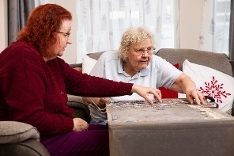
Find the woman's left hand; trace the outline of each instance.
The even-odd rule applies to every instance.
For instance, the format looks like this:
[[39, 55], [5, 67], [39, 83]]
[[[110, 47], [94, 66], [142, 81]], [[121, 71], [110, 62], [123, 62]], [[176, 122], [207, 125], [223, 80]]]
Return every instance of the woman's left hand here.
[[186, 90], [186, 97], [188, 101], [192, 104], [204, 104], [208, 103], [206, 101], [206, 99], [202, 93], [195, 88], [190, 88]]
[[199, 91], [196, 89], [196, 85], [195, 84], [189, 76], [183, 73], [181, 73], [180, 76], [179, 76], [171, 87], [172, 90], [179, 92], [185, 93], [186, 95], [187, 100], [192, 104], [205, 104], [207, 103], [205, 98], [203, 94]]

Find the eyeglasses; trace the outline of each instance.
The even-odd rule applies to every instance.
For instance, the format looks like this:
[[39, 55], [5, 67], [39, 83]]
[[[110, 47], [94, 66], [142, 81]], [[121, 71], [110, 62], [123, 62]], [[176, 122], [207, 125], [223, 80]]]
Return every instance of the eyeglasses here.
[[70, 32], [64, 33], [66, 32], [58, 32], [56, 33], [61, 33], [62, 34], [68, 39], [69, 38], [71, 33]]
[[149, 47], [145, 49], [137, 49], [134, 51], [136, 54], [137, 55], [141, 55], [145, 53], [145, 51], [149, 54], [151, 55], [154, 51], [156, 49], [153, 47]]

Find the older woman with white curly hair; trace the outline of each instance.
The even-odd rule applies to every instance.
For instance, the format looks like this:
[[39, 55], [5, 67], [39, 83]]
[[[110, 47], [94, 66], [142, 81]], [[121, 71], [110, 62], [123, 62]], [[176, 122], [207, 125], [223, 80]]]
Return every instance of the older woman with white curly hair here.
[[[102, 77], [113, 80], [118, 81], [128, 82], [149, 87], [158, 88], [162, 86], [178, 92], [186, 93], [186, 97], [190, 103], [194, 103], [195, 100], [197, 104], [205, 103], [204, 97], [202, 93], [196, 90], [195, 83], [185, 74], [181, 71], [177, 69], [171, 64], [165, 60], [160, 57], [152, 54], [155, 50], [154, 41], [154, 36], [150, 31], [143, 27], [130, 27], [123, 33], [119, 51], [109, 51], [102, 54], [93, 68], [90, 74], [95, 76]], [[126, 96], [102, 98], [84, 97], [86, 98], [82, 98], [93, 105], [90, 105], [91, 117], [92, 118], [91, 122], [96, 123], [106, 123], [105, 104], [110, 98], [113, 100], [141, 100], [142, 98], [136, 94], [132, 94], [131, 96]]]

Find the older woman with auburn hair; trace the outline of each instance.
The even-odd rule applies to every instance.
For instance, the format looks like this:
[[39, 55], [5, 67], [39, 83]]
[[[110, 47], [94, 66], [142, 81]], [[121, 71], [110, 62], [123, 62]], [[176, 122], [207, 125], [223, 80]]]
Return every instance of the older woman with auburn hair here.
[[86, 156], [91, 155], [102, 156], [109, 155], [108, 127], [101, 125], [90, 125], [85, 121], [79, 118], [73, 118], [72, 113], [72, 109], [67, 106], [67, 94], [83, 96], [105, 97], [116, 96], [130, 95], [134, 92], [138, 94], [152, 104], [152, 100], [147, 94], [153, 94], [154, 98], [160, 101], [161, 97], [160, 91], [153, 88], [136, 85], [131, 83], [117, 82], [84, 74], [74, 69], [58, 56], [62, 56], [67, 45], [72, 43], [70, 36], [72, 17], [70, 12], [61, 6], [54, 4], [45, 4], [35, 8], [31, 13], [24, 28], [19, 32], [17, 41], [10, 45], [0, 53], [0, 121], [4, 121], [8, 120], [28, 123], [36, 127], [40, 133], [42, 142], [52, 156]]
[[[196, 90], [196, 87], [193, 81], [186, 75], [171, 64], [165, 60], [153, 54], [155, 49], [154, 44], [154, 37], [152, 33], [144, 27], [130, 27], [123, 33], [119, 51], [115, 52], [112, 51], [106, 52], [102, 54], [93, 68], [90, 74], [94, 76], [106, 78], [112, 80], [125, 82], [129, 82], [135, 84], [146, 86], [154, 88], [158, 88], [162, 86], [166, 88], [169, 88], [175, 91], [180, 92], [186, 93], [186, 97], [190, 103], [194, 103], [194, 99], [198, 104], [205, 103], [204, 97], [202, 93]], [[104, 98], [84, 97], [82, 98], [91, 104], [89, 106], [91, 114], [91, 123], [106, 124], [106, 112], [101, 110], [105, 110], [105, 104], [110, 98]], [[136, 94], [132, 94], [131, 96], [111, 97], [112, 100], [116, 101], [121, 100], [141, 100], [143, 99]]]

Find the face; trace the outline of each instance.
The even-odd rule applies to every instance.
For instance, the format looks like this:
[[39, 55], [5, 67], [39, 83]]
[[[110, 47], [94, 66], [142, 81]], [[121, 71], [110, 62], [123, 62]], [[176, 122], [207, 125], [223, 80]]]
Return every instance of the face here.
[[57, 32], [58, 37], [58, 41], [56, 45], [54, 50], [55, 56], [62, 56], [64, 52], [67, 45], [67, 44], [71, 44], [72, 43], [71, 40], [70, 36], [71, 26], [71, 20], [66, 20], [64, 21], [63, 21], [59, 32]]
[[129, 70], [133, 70], [137, 72], [142, 69], [146, 68], [151, 60], [152, 56], [153, 49], [154, 49], [152, 44], [150, 40], [151, 39], [146, 39], [146, 40], [138, 44], [134, 45], [132, 45], [127, 54], [127, 59], [125, 65], [128, 69]]

